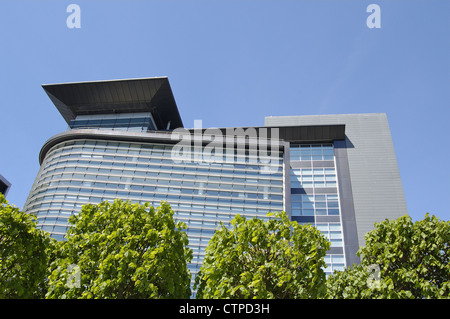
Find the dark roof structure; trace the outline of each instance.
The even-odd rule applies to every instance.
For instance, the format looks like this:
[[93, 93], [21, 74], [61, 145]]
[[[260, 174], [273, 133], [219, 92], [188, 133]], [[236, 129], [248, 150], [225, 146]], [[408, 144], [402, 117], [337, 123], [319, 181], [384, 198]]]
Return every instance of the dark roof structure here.
[[[345, 124], [334, 124], [332, 125], [285, 126], [275, 127], [277, 126], [247, 127], [217, 128], [222, 132], [223, 136], [227, 135], [229, 131], [240, 130], [243, 136], [247, 134], [247, 130], [252, 129], [256, 130], [257, 136], [261, 136], [259, 131], [264, 130], [264, 137], [269, 138], [275, 138], [271, 135], [274, 128], [277, 134], [276, 138], [291, 143], [309, 143], [332, 142], [336, 140], [345, 140]], [[189, 129], [190, 133], [194, 133], [195, 129]], [[202, 128], [202, 132], [206, 131]]]
[[151, 78], [146, 78], [100, 81], [83, 82], [52, 84], [41, 85], [65, 120], [68, 124], [79, 115], [151, 112], [158, 129], [165, 130], [171, 130], [176, 128], [183, 127], [182, 121], [167, 77], [155, 77]]
[[[151, 112], [158, 131], [168, 133], [177, 128], [184, 128], [167, 76], [148, 78], [68, 83], [42, 85], [44, 89], [68, 124], [79, 115], [86, 115]], [[292, 143], [310, 143], [331, 142], [345, 139], [345, 124], [336, 124], [334, 125], [286, 126], [276, 127], [251, 127], [219, 128], [223, 136], [234, 135], [234, 130], [239, 130], [244, 137], [249, 130], [256, 130], [258, 135], [262, 131], [265, 138], [273, 138]], [[177, 143], [176, 139], [161, 135], [129, 133], [125, 134], [118, 132], [108, 132], [90, 129], [76, 129], [55, 135], [45, 143], [41, 151], [39, 159], [41, 164], [49, 149], [56, 144], [71, 139], [95, 139], [100, 137], [107, 140], [129, 140], [143, 142], [148, 142], [160, 140], [173, 144]], [[195, 129], [186, 129], [186, 132], [194, 133]], [[276, 136], [271, 137], [273, 131]], [[202, 143], [208, 143], [207, 139]]]

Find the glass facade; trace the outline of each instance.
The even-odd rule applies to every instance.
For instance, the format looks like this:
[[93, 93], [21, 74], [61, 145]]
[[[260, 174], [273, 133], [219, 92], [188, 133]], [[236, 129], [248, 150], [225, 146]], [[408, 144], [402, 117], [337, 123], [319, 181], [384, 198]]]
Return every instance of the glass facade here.
[[[230, 162], [229, 157], [209, 163], [197, 161], [182, 164], [171, 159], [173, 144], [116, 142], [99, 140], [81, 139], [56, 144], [47, 154], [26, 204], [26, 210], [37, 215], [40, 227], [57, 239], [62, 240], [68, 228], [68, 218], [80, 211], [83, 204], [98, 203], [105, 200], [112, 201], [116, 198], [158, 206], [161, 201], [168, 201], [175, 212], [175, 219], [187, 223], [190, 246], [194, 251], [194, 257], [189, 267], [193, 274], [198, 273], [208, 243], [221, 221], [228, 225], [236, 214], [267, 219], [267, 212], [285, 210], [284, 199], [283, 153], [279, 152], [279, 166], [276, 172], [266, 173], [260, 164], [249, 155], [235, 154], [234, 161]], [[343, 230], [340, 219], [339, 195], [337, 191], [337, 179], [332, 144], [291, 144], [290, 149], [290, 206], [292, 219], [302, 223], [310, 223], [321, 231], [331, 243], [332, 251], [326, 258], [328, 266], [325, 270], [327, 274], [345, 267]]]
[[256, 216], [267, 220], [268, 211], [283, 211], [283, 188], [282, 153], [279, 154], [280, 161], [278, 172], [265, 175], [260, 164], [249, 159], [249, 155], [235, 155], [234, 162], [230, 162], [229, 157], [209, 163], [204, 162], [176, 163], [170, 158], [173, 145], [160, 143], [136, 143], [81, 139], [57, 144], [47, 153], [27, 202], [26, 211], [37, 215], [40, 227], [51, 233], [53, 237], [61, 240], [68, 229], [68, 217], [79, 212], [84, 203], [98, 203], [104, 200], [112, 201], [116, 198], [138, 202], [148, 202], [157, 207], [161, 201], [168, 201], [175, 212], [175, 219], [187, 223], [190, 246], [194, 251], [194, 257], [189, 267], [193, 275], [198, 271], [204, 256], [205, 248], [220, 222], [227, 224], [238, 214], [250, 217]]
[[336, 172], [334, 168], [313, 168], [315, 169], [307, 168], [301, 168], [299, 169], [291, 169], [291, 187], [295, 188], [299, 188], [301, 187], [305, 188], [326, 187], [337, 187], [336, 178]]
[[[112, 201], [116, 198], [142, 203], [147, 202], [156, 207], [162, 201], [168, 201], [174, 210], [175, 219], [186, 223], [190, 246], [194, 251], [194, 257], [189, 267], [194, 275], [199, 271], [208, 243], [221, 221], [228, 225], [236, 214], [267, 219], [267, 212], [286, 210], [284, 203], [285, 178], [283, 172], [283, 152], [278, 153], [279, 162], [277, 171], [268, 173], [249, 155], [235, 154], [234, 161], [230, 162], [229, 154], [210, 163], [198, 161], [183, 163], [171, 160], [173, 144], [165, 143], [137, 143], [84, 139], [77, 139], [56, 144], [48, 151], [26, 204], [26, 211], [37, 215], [40, 227], [61, 241], [68, 229], [68, 218], [81, 210], [83, 204], [98, 203], [105, 200]], [[290, 204], [291, 218], [301, 223], [309, 223], [318, 228], [331, 243], [331, 249], [326, 258], [327, 266], [325, 270], [327, 274], [345, 267], [343, 230], [341, 225], [337, 177], [333, 152], [333, 144], [290, 144], [290, 167], [288, 177], [290, 181]]]
[[327, 160], [334, 160], [334, 150], [332, 144], [295, 144], [291, 146], [291, 161], [306, 161]]
[[339, 197], [337, 183], [337, 177], [333, 144], [329, 143], [317, 144], [291, 144], [290, 149], [290, 157], [291, 213], [292, 219], [302, 223], [309, 223], [318, 228], [327, 238], [331, 243], [331, 248], [325, 260], [328, 266], [325, 270], [326, 274], [331, 274], [335, 270], [343, 270], [346, 265], [344, 255], [344, 241], [340, 213]]
[[115, 130], [145, 132], [148, 130], [155, 130], [157, 129], [152, 116], [151, 113], [121, 113], [123, 114], [95, 115], [79, 115], [74, 120], [70, 121], [69, 126], [71, 129], [84, 128], [90, 128]]
[[[169, 202], [175, 213], [175, 219], [185, 222], [194, 258], [189, 267], [194, 276], [198, 271], [204, 256], [206, 247], [220, 222], [228, 225], [236, 214], [266, 219], [269, 211], [287, 211], [292, 219], [300, 223], [308, 223], [318, 228], [332, 244], [325, 259], [328, 266], [324, 271], [328, 274], [359, 261], [356, 251], [375, 221], [403, 215], [406, 208], [403, 198], [386, 202], [393, 188], [379, 187], [374, 189], [366, 181], [374, 176], [373, 168], [380, 177], [378, 185], [393, 184], [392, 175], [397, 176], [394, 185], [398, 193], [402, 190], [396, 167], [395, 156], [391, 156], [392, 144], [389, 134], [377, 134], [389, 130], [385, 116], [381, 114], [332, 115], [281, 117], [267, 117], [263, 127], [209, 129], [207, 139], [200, 140], [194, 136], [207, 133], [195, 122], [192, 130], [185, 130], [167, 77], [43, 85], [44, 89], [69, 126], [69, 131], [56, 135], [45, 143], [39, 156], [41, 166], [23, 210], [37, 215], [40, 227], [61, 241], [68, 229], [68, 217], [79, 212], [84, 204], [121, 199], [158, 206], [162, 200]], [[378, 174], [378, 163], [381, 157], [394, 159], [383, 164], [384, 175]], [[253, 153], [267, 151], [270, 143], [272, 154], [263, 160]], [[184, 134], [195, 139], [187, 139], [189, 147], [175, 147], [178, 141], [184, 141]], [[218, 145], [228, 147], [223, 153], [214, 148]], [[355, 205], [369, 200], [372, 205]], [[350, 162], [355, 168], [350, 176]], [[366, 155], [375, 153], [382, 154], [375, 157]], [[178, 140], [172, 136], [178, 130]]]
[[304, 195], [296, 194], [291, 194], [291, 206], [292, 216], [314, 216], [318, 215], [325, 216], [339, 216], [339, 207], [338, 198], [337, 194], [330, 194], [312, 195], [302, 194]]

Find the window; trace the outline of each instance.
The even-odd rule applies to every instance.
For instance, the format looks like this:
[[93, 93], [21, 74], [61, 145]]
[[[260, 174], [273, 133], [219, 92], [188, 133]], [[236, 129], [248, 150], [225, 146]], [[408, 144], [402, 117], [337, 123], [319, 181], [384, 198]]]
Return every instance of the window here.
[[130, 130], [134, 131], [138, 129], [142, 131], [146, 131], [148, 129], [156, 129], [154, 122], [150, 113], [142, 113], [141, 117], [136, 117], [135, 118], [136, 114], [120, 114], [116, 115], [111, 118], [111, 115], [106, 118], [98, 115], [90, 116], [80, 116], [73, 120], [69, 124], [70, 128], [74, 129], [83, 128], [113, 129]]
[[331, 247], [343, 247], [343, 241], [342, 228], [340, 223], [333, 223], [329, 222], [331, 223], [317, 223], [316, 225], [317, 229], [323, 233], [331, 243]]
[[293, 216], [314, 216], [313, 211], [316, 216], [323, 216], [327, 215], [331, 216], [340, 214], [338, 198], [338, 194], [310, 195], [305, 195], [291, 194], [291, 208]]
[[346, 266], [344, 255], [338, 254], [333, 254], [331, 255], [326, 255], [324, 258], [325, 263], [326, 261], [327, 267], [328, 268], [324, 269], [324, 270], [327, 275], [333, 273], [335, 270], [339, 271], [343, 271], [345, 268], [345, 264]]
[[301, 161], [330, 160], [334, 160], [334, 149], [332, 144], [326, 143], [328, 144], [291, 144], [290, 149], [290, 157], [291, 161]]
[[291, 188], [303, 188], [326, 187], [336, 187], [336, 173], [334, 168], [317, 168], [313, 169], [305, 168], [300, 168], [296, 169], [291, 169], [291, 173], [290, 177], [291, 183]]

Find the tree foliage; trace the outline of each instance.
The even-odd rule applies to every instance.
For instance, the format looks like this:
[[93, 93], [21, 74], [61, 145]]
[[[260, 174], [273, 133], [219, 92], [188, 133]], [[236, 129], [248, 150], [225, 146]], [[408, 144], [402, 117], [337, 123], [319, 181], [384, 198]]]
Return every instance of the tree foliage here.
[[[268, 221], [236, 215], [229, 230], [222, 223], [208, 245], [203, 263], [195, 281], [198, 298], [436, 298], [450, 298], [450, 223], [427, 214], [423, 220], [414, 223], [409, 216], [377, 223], [374, 230], [365, 235], [365, 246], [357, 250], [362, 262], [326, 278], [323, 270], [325, 266], [324, 257], [330, 245], [322, 233], [312, 226], [290, 221], [286, 213], [273, 213]], [[0, 193], [0, 298], [189, 298], [191, 278], [187, 265], [192, 260], [192, 250], [188, 248], [188, 240], [184, 223], [175, 223], [170, 205], [164, 201], [157, 210], [148, 204], [141, 205], [117, 200], [112, 203], [104, 202], [97, 205], [85, 205], [80, 213], [70, 218], [71, 227], [65, 241], [56, 242], [47, 233], [36, 228], [36, 217], [8, 204]]]
[[[410, 217], [406, 216], [393, 220], [387, 220], [377, 224], [374, 230], [366, 234], [365, 238], [366, 246], [359, 249], [358, 254], [361, 258], [361, 263], [341, 272], [335, 272], [328, 280], [328, 293], [330, 298], [450, 298], [450, 222], [443, 221], [434, 216], [427, 214], [423, 220], [413, 223]], [[369, 271], [370, 267], [380, 272], [375, 274]]]
[[196, 278], [197, 298], [315, 298], [323, 295], [326, 277], [322, 267], [325, 267], [324, 257], [330, 245], [324, 236], [316, 229], [309, 225], [300, 225], [296, 222], [291, 222], [285, 213], [274, 213], [276, 218], [265, 222], [261, 219], [255, 218], [247, 220], [244, 216], [237, 215], [231, 223], [233, 229], [228, 229], [222, 224], [210, 241], [200, 270]]
[[66, 241], [58, 242], [55, 261], [51, 265], [52, 270], [49, 280], [48, 298], [188, 298], [190, 294], [190, 273], [186, 265], [192, 259], [192, 251], [187, 247], [188, 241], [187, 234], [183, 231], [186, 226], [182, 223], [175, 223], [170, 205], [164, 202], [156, 209], [148, 204], [141, 205], [116, 200], [112, 203], [104, 202], [97, 205], [85, 205], [79, 214], [71, 217], [69, 221], [72, 225], [68, 232]]
[[48, 234], [36, 228], [36, 216], [22, 212], [16, 207], [9, 205], [4, 196], [0, 192], [0, 298], [42, 298], [45, 293], [45, 287], [49, 257], [50, 238]]

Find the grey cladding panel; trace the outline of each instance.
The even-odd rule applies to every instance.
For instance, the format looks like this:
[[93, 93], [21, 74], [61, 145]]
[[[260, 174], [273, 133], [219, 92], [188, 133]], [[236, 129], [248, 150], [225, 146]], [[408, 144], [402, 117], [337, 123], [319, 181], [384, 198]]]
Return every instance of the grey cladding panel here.
[[407, 208], [392, 140], [386, 114], [382, 113], [369, 114], [322, 115], [304, 116], [292, 116], [266, 117], [265, 126], [317, 125], [328, 125], [345, 124], [346, 142], [349, 168], [354, 205], [359, 244], [364, 245], [364, 234], [375, 228], [373, 223], [389, 219], [394, 219], [407, 214]]

